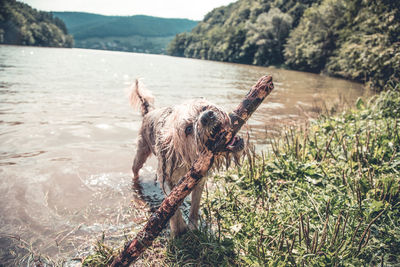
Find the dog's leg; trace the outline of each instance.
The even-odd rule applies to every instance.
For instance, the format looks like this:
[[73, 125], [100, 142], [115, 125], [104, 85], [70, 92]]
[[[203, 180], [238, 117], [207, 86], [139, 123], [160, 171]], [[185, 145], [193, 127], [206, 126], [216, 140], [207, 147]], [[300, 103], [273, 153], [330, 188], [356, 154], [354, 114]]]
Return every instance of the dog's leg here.
[[[159, 157], [158, 160], [157, 178], [160, 184], [162, 189], [164, 190], [164, 183], [166, 184], [165, 188], [166, 190], [165, 194], [169, 194], [169, 193], [175, 185], [176, 179], [181, 177], [183, 175], [178, 171], [173, 173], [171, 170], [174, 166], [170, 165], [170, 162], [167, 162], [165, 155], [163, 157]], [[176, 237], [186, 232], [188, 228], [186, 223], [183, 218], [180, 208], [178, 208], [174, 215], [170, 218], [170, 228], [172, 237]]]
[[189, 228], [193, 230], [197, 228], [198, 227], [199, 211], [201, 197], [207, 177], [203, 177], [201, 181], [199, 183], [194, 189], [191, 194], [191, 205], [189, 219]]
[[[180, 208], [178, 208], [174, 215], [171, 217], [170, 222], [171, 237], [176, 237], [186, 232], [188, 228], [186, 223], [183, 218]], [[174, 186], [173, 182], [169, 176], [165, 177], [165, 179], [167, 185], [168, 191], [170, 192]], [[163, 168], [159, 168], [159, 174], [157, 175], [162, 175], [162, 169]], [[159, 179], [160, 182], [162, 182], [162, 179]], [[161, 167], [163, 166], [161, 165], [162, 166], [158, 165]]]
[[146, 141], [144, 140], [142, 135], [139, 135], [138, 144], [136, 155], [134, 159], [132, 169], [134, 177], [134, 180], [137, 180], [139, 176], [139, 171], [143, 166], [145, 162], [150, 155], [151, 154], [151, 150]]
[[183, 218], [180, 208], [178, 208], [178, 209], [173, 216], [172, 216], [170, 220], [171, 236], [174, 237], [178, 236], [186, 232], [188, 228], [186, 223]]

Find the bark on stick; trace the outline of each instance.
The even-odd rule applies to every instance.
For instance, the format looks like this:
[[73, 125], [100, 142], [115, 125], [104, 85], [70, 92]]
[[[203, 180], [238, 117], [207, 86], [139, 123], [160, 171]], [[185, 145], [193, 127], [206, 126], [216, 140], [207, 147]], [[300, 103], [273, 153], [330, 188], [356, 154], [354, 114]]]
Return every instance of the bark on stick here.
[[232, 122], [231, 129], [223, 129], [212, 138], [207, 141], [207, 149], [204, 150], [186, 175], [178, 183], [164, 200], [158, 210], [152, 214], [149, 220], [142, 230], [137, 235], [134, 239], [127, 244], [122, 252], [114, 260], [111, 266], [115, 267], [120, 266], [128, 266], [138, 258], [145, 249], [151, 245], [153, 241], [161, 232], [165, 227], [167, 223], [182, 203], [186, 196], [190, 194], [196, 185], [200, 182], [201, 178], [207, 174], [213, 163], [215, 154], [219, 152], [224, 151], [226, 146], [258, 107], [274, 88], [271, 76], [263, 76], [251, 89], [235, 110], [229, 114]]

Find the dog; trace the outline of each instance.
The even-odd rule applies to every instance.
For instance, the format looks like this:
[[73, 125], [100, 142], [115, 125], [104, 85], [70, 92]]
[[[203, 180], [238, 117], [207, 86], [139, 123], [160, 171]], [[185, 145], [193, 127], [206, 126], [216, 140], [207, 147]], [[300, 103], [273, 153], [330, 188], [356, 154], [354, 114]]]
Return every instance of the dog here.
[[[229, 128], [231, 123], [229, 115], [219, 107], [203, 99], [190, 100], [172, 107], [154, 108], [154, 98], [150, 91], [146, 90], [140, 81], [136, 80], [131, 91], [130, 102], [133, 107], [140, 110], [143, 117], [142, 125], [139, 131], [136, 155], [134, 159], [132, 169], [134, 182], [138, 180], [140, 170], [149, 156], [153, 153], [157, 158], [158, 163], [157, 172], [157, 179], [165, 193], [164, 183], [170, 191], [188, 171], [203, 149], [208, 138], [220, 129]], [[189, 229], [194, 229], [198, 227], [200, 201], [206, 178], [204, 176], [191, 193], [191, 203], [188, 226], [184, 220], [179, 208], [170, 220], [171, 235], [175, 237], [185, 232]], [[225, 151], [216, 155], [216, 160], [223, 158], [229, 159], [232, 155], [236, 162], [244, 148], [244, 140], [236, 135], [227, 146]]]

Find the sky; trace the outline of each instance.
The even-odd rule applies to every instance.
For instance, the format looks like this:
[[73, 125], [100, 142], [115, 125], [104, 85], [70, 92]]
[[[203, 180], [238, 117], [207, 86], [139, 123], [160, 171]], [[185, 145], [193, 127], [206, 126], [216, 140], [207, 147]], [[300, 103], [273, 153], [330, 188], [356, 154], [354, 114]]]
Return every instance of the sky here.
[[202, 20], [205, 15], [214, 8], [229, 4], [236, 1], [234, 0], [18, 0], [25, 3], [26, 3], [32, 7], [44, 11], [76, 11], [94, 13], [105, 15], [119, 15], [123, 16], [138, 15], [147, 15], [168, 18], [186, 18], [194, 20]]

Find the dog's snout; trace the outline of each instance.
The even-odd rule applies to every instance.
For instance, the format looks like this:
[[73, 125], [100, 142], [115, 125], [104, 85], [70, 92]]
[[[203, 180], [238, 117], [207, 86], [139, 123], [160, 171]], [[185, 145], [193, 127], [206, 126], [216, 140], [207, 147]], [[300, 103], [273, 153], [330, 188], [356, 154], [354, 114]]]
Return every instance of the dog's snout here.
[[206, 126], [207, 125], [213, 120], [215, 119], [215, 115], [213, 111], [208, 111], [204, 113], [203, 114], [201, 117], [201, 123]]

